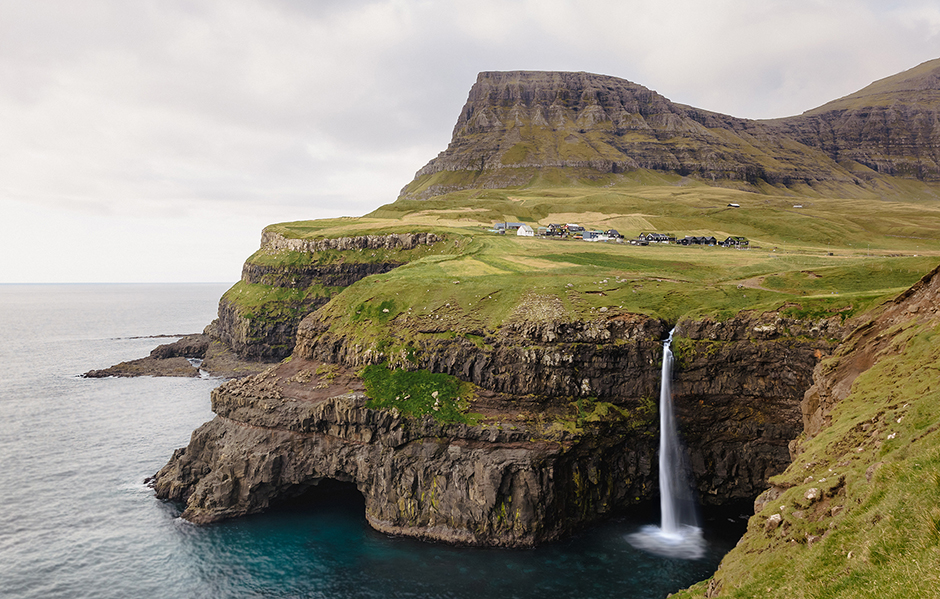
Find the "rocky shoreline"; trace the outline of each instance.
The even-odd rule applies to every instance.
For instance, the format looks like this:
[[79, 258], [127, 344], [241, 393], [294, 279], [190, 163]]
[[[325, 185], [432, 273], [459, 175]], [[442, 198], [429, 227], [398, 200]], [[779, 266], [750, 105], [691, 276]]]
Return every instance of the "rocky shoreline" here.
[[[635, 316], [588, 323], [558, 323], [529, 331], [515, 342], [490, 338], [481, 345], [443, 341], [439, 347], [423, 346], [410, 367], [455, 375], [477, 385], [469, 411], [482, 415], [478, 424], [440, 424], [430, 415], [408, 418], [394, 409], [372, 409], [357, 372], [363, 365], [387, 358], [344, 346], [342, 339], [325, 339], [314, 314], [302, 323], [294, 356], [260, 374], [225, 383], [211, 393], [216, 418], [195, 431], [188, 447], [180, 449], [151, 481], [158, 497], [184, 505], [183, 517], [200, 524], [257, 512], [305, 493], [327, 479], [353, 483], [365, 498], [369, 524], [383, 532], [459, 544], [524, 547], [554, 540], [653, 497], [657, 486], [655, 405], [649, 404], [657, 389], [662, 346], [654, 333], [666, 330], [660, 321]], [[688, 320], [679, 326], [689, 334], [677, 347], [675, 397], [694, 477], [703, 502], [717, 504], [754, 497], [767, 487], [767, 478], [784, 470], [790, 462], [788, 443], [803, 430], [800, 403], [819, 357], [829, 352], [840, 329], [833, 321], [805, 323], [770, 314], [743, 314], [725, 322]], [[549, 328], [580, 330], [579, 335], [556, 336]]]
[[146, 357], [123, 362], [103, 369], [95, 369], [82, 374], [84, 378], [137, 377], [142, 376], [197, 377], [203, 374], [221, 378], [238, 378], [258, 373], [269, 367], [272, 363], [245, 360], [241, 358], [222, 342], [204, 333], [183, 336], [175, 342], [159, 345]]

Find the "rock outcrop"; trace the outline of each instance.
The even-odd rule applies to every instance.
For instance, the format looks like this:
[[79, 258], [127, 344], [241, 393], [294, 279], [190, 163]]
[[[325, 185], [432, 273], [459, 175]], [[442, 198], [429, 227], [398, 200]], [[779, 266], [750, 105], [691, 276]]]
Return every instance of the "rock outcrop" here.
[[[346, 287], [368, 276], [384, 273], [409, 261], [408, 252], [422, 246], [430, 246], [443, 239], [434, 233], [396, 233], [385, 235], [367, 235], [327, 239], [288, 238], [276, 232], [265, 229], [258, 254], [270, 258], [268, 262], [260, 263], [250, 259], [244, 264], [240, 282], [223, 296], [219, 304], [218, 317], [209, 331], [242, 359], [271, 362], [290, 356], [294, 346], [297, 326], [304, 317], [329, 301], [331, 297]], [[381, 260], [363, 254], [363, 250], [392, 250], [396, 258]], [[291, 258], [285, 263], [278, 263], [277, 256], [287, 256]]]
[[651, 447], [631, 451], [625, 440], [593, 443], [589, 451], [565, 438], [533, 440], [531, 429], [436, 424], [433, 419], [407, 420], [390, 411], [366, 409], [366, 397], [358, 390], [315, 401], [297, 397], [288, 380], [313, 368], [310, 362], [297, 361], [240, 383], [228, 383], [213, 393], [213, 409], [220, 415], [196, 431], [188, 447], [177, 451], [170, 463], [152, 481], [159, 497], [186, 502], [184, 517], [199, 523], [260, 511], [277, 501], [302, 494], [326, 479], [354, 482], [366, 501], [366, 517], [376, 530], [426, 539], [474, 545], [527, 546], [558, 538], [618, 506], [649, 493]]
[[157, 346], [147, 357], [123, 362], [104, 369], [91, 370], [82, 376], [89, 378], [155, 376], [194, 377], [204, 374], [224, 378], [238, 378], [258, 373], [270, 366], [269, 362], [248, 361], [240, 358], [216, 338], [205, 332], [204, 333], [184, 336], [177, 341]]
[[[450, 340], [421, 346], [411, 366], [455, 375], [479, 386], [470, 410], [484, 416], [478, 425], [437, 423], [431, 416], [410, 419], [390, 410], [369, 409], [353, 369], [388, 359], [321, 332], [314, 314], [303, 322], [293, 359], [260, 375], [222, 385], [212, 394], [216, 419], [197, 430], [187, 448], [179, 450], [153, 481], [159, 497], [185, 503], [184, 517], [200, 523], [260, 511], [279, 501], [304, 493], [324, 479], [353, 482], [366, 499], [367, 517], [374, 528], [391, 533], [466, 544], [526, 546], [554, 539], [655, 495], [657, 473], [653, 464], [657, 445], [655, 403], [666, 323], [641, 317], [614, 317], [600, 322], [518, 325], [512, 336], [488, 339], [482, 344]], [[782, 471], [790, 463], [786, 444], [801, 431], [799, 403], [817, 358], [831, 347], [827, 336], [839, 332], [827, 321], [807, 325], [770, 315], [743, 315], [725, 322], [689, 322], [681, 324], [692, 333], [677, 349], [676, 404], [702, 500], [714, 503], [752, 497], [765, 488], [767, 477]], [[318, 376], [325, 363], [346, 373], [338, 379]], [[815, 330], [814, 337], [792, 336]]]

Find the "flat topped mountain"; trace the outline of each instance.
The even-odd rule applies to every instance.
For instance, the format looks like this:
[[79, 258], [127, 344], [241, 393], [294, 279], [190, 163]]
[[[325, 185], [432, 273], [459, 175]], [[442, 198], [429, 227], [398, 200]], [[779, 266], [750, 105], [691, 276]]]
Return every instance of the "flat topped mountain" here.
[[[940, 91], [940, 61], [933, 61], [901, 75], [877, 82], [864, 90], [798, 117], [768, 121], [742, 119], [675, 103], [652, 90], [623, 79], [590, 73], [521, 71], [480, 73], [458, 118], [449, 147], [417, 173], [414, 181], [404, 188], [400, 197], [422, 199], [466, 188], [495, 188], [580, 180], [601, 181], [644, 168], [728, 184], [812, 185], [820, 183], [855, 184], [878, 173], [940, 179], [935, 151], [940, 137], [935, 108]], [[853, 110], [854, 116], [834, 131], [823, 133], [824, 125]], [[871, 118], [882, 118], [883, 127], [871, 127]], [[868, 128], [855, 126], [866, 117]], [[843, 163], [846, 158], [858, 164]]]

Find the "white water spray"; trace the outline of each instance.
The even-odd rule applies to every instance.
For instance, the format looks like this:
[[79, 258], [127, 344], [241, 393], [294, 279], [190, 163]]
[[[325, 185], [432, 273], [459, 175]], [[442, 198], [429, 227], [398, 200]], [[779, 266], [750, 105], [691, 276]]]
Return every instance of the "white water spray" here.
[[673, 358], [671, 345], [675, 328], [664, 343], [663, 363], [661, 372], [660, 409], [659, 481], [661, 516], [661, 527], [648, 526], [628, 536], [628, 541], [637, 548], [662, 556], [686, 559], [697, 559], [703, 557], [705, 545], [701, 530], [697, 525], [689, 485], [686, 479], [680, 444], [677, 432], [673, 407], [671, 385]]

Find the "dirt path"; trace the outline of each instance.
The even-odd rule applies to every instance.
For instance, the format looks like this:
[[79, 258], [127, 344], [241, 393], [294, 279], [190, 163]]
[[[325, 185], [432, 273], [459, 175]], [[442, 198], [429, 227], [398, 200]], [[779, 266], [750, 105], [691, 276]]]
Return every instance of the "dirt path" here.
[[777, 292], [777, 291], [763, 287], [762, 285], [764, 278], [763, 276], [759, 276], [746, 279], [742, 280], [738, 282], [738, 286], [741, 287], [771, 292]]

